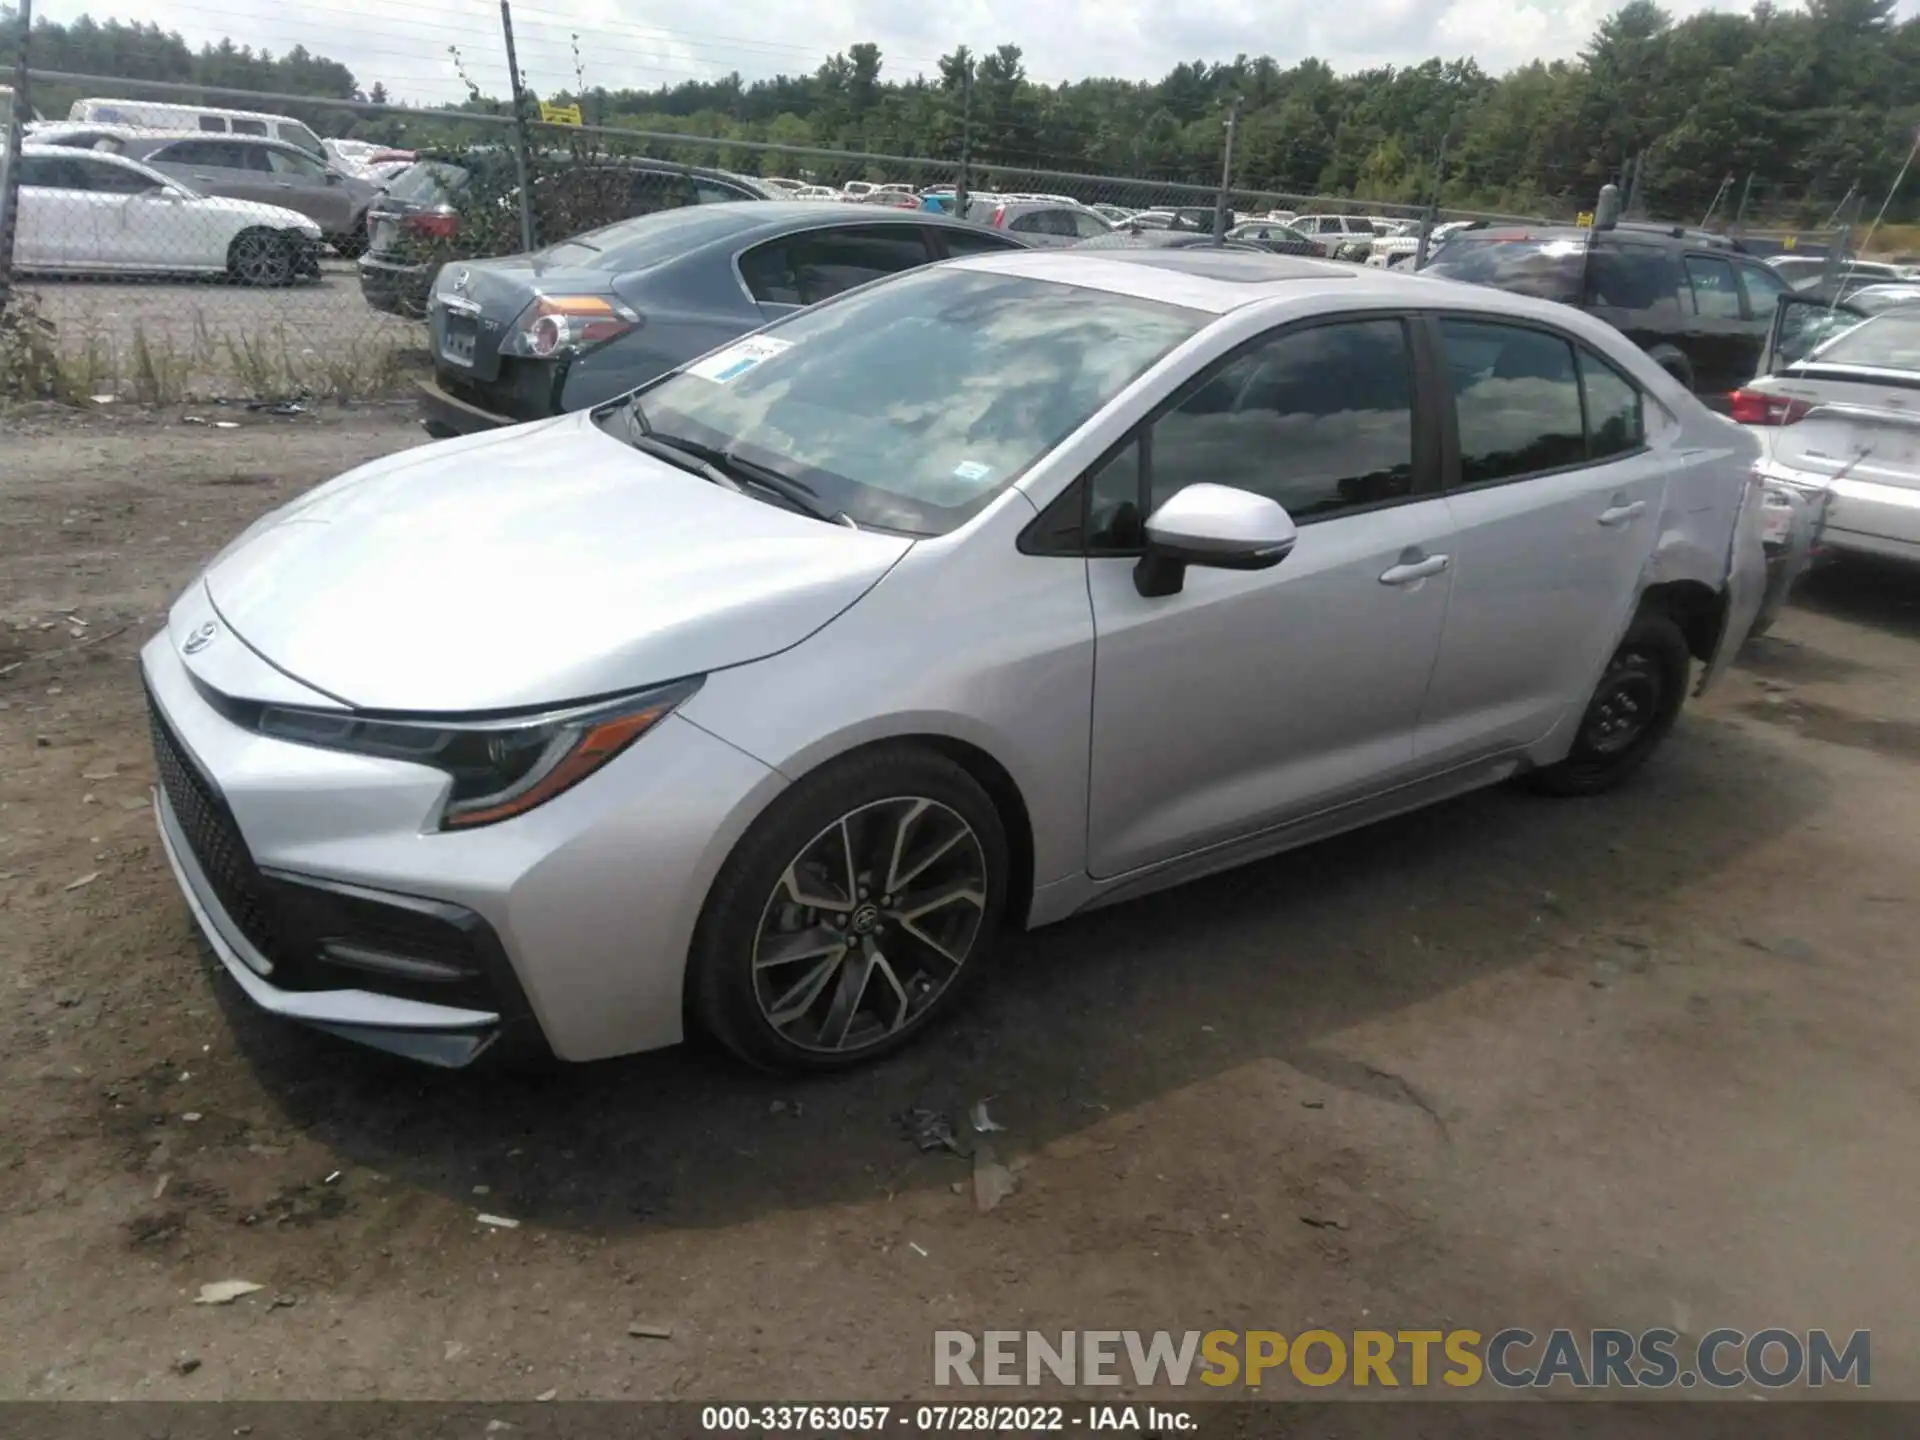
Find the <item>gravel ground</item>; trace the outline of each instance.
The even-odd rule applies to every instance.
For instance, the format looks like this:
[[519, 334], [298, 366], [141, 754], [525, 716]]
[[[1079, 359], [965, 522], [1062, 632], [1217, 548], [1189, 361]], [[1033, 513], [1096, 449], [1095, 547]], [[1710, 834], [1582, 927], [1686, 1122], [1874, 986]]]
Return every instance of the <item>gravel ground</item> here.
[[[142, 414], [0, 420], [0, 1254], [0, 1397], [897, 1397], [929, 1393], [934, 1328], [1646, 1327], [1872, 1329], [1875, 1395], [1920, 1396], [1911, 1278], [1920, 1229], [1920, 984], [1912, 968], [1920, 845], [1920, 589], [1911, 575], [1855, 567], [1824, 572], [1631, 787], [1597, 802], [1554, 802], [1500, 789], [1013, 941], [995, 986], [915, 1050], [857, 1075], [803, 1084], [751, 1075], [697, 1046], [533, 1078], [428, 1073], [255, 1016], [203, 959], [145, 813], [151, 775], [133, 658], [175, 589], [251, 516], [356, 462], [416, 442], [405, 412], [362, 409], [215, 430]], [[1020, 1188], [989, 1214], [977, 1212], [960, 1158], [917, 1152], [895, 1117], [918, 1105], [958, 1113], [987, 1095]], [[239, 1277], [265, 1288], [227, 1307], [190, 1304], [200, 1284]], [[672, 1328], [670, 1340], [630, 1336], [633, 1322]]]

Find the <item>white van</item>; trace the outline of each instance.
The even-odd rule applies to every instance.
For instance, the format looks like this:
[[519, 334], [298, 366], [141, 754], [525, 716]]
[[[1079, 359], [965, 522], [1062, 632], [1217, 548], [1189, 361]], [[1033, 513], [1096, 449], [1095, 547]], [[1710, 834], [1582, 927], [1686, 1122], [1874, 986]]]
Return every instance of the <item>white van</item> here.
[[161, 130], [181, 130], [266, 136], [290, 143], [311, 154], [324, 165], [330, 159], [319, 136], [301, 122], [286, 117], [263, 113], [145, 101], [91, 98], [74, 101], [69, 114], [70, 121], [122, 125]]

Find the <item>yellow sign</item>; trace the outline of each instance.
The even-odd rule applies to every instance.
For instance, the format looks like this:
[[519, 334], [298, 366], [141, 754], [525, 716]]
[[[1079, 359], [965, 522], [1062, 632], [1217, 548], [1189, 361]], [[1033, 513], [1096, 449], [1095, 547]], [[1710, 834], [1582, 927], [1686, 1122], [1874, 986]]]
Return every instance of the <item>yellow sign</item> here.
[[1782, 246], [1784, 250], [1792, 250], [1796, 248], [1797, 244], [1797, 237], [1793, 235], [1783, 237]]
[[1594, 222], [1594, 216], [1592, 212], [1580, 212], [1576, 218], [1576, 225], [1583, 228], [1590, 228]]
[[579, 105], [558, 106], [540, 102], [540, 119], [546, 123], [579, 126], [584, 123]]

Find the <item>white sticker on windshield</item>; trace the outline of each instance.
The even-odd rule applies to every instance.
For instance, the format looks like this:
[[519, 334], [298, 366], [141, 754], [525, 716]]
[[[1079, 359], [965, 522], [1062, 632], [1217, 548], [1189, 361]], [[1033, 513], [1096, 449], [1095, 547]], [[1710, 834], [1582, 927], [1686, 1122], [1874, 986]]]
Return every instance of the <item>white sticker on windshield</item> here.
[[750, 337], [705, 358], [689, 367], [688, 373], [718, 383], [728, 383], [740, 377], [765, 361], [791, 348], [793, 342], [770, 336], [766, 337]]
[[957, 464], [952, 472], [955, 478], [969, 482], [977, 482], [987, 479], [992, 473], [994, 467], [981, 462], [969, 460]]

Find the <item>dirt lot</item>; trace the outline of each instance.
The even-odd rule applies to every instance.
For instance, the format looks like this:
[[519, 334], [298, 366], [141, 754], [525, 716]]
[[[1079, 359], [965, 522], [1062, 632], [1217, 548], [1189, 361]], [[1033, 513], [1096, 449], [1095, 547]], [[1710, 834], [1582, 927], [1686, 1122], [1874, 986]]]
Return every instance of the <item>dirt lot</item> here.
[[[0, 1394], [9, 1397], [887, 1397], [927, 1393], [934, 1328], [1507, 1326], [1871, 1328], [1875, 1394], [1920, 1396], [1912, 1279], [1920, 1232], [1920, 983], [1914, 968], [1920, 849], [1920, 585], [1897, 572], [1828, 571], [1630, 789], [1597, 802], [1555, 802], [1499, 790], [1015, 941], [998, 981], [962, 1019], [883, 1067], [826, 1083], [776, 1083], [693, 1048], [532, 1079], [432, 1074], [256, 1017], [205, 967], [143, 805], [151, 777], [133, 658], [175, 589], [247, 519], [316, 481], [417, 438], [400, 411], [354, 411], [212, 431], [162, 416], [0, 421], [0, 1246]], [[1021, 1188], [989, 1215], [977, 1212], [957, 1156], [918, 1153], [894, 1117], [916, 1105], [958, 1113], [988, 1095]], [[200, 1284], [238, 1277], [266, 1288], [226, 1308], [190, 1304]], [[672, 1326], [672, 1339], [631, 1338], [632, 1321]]]

